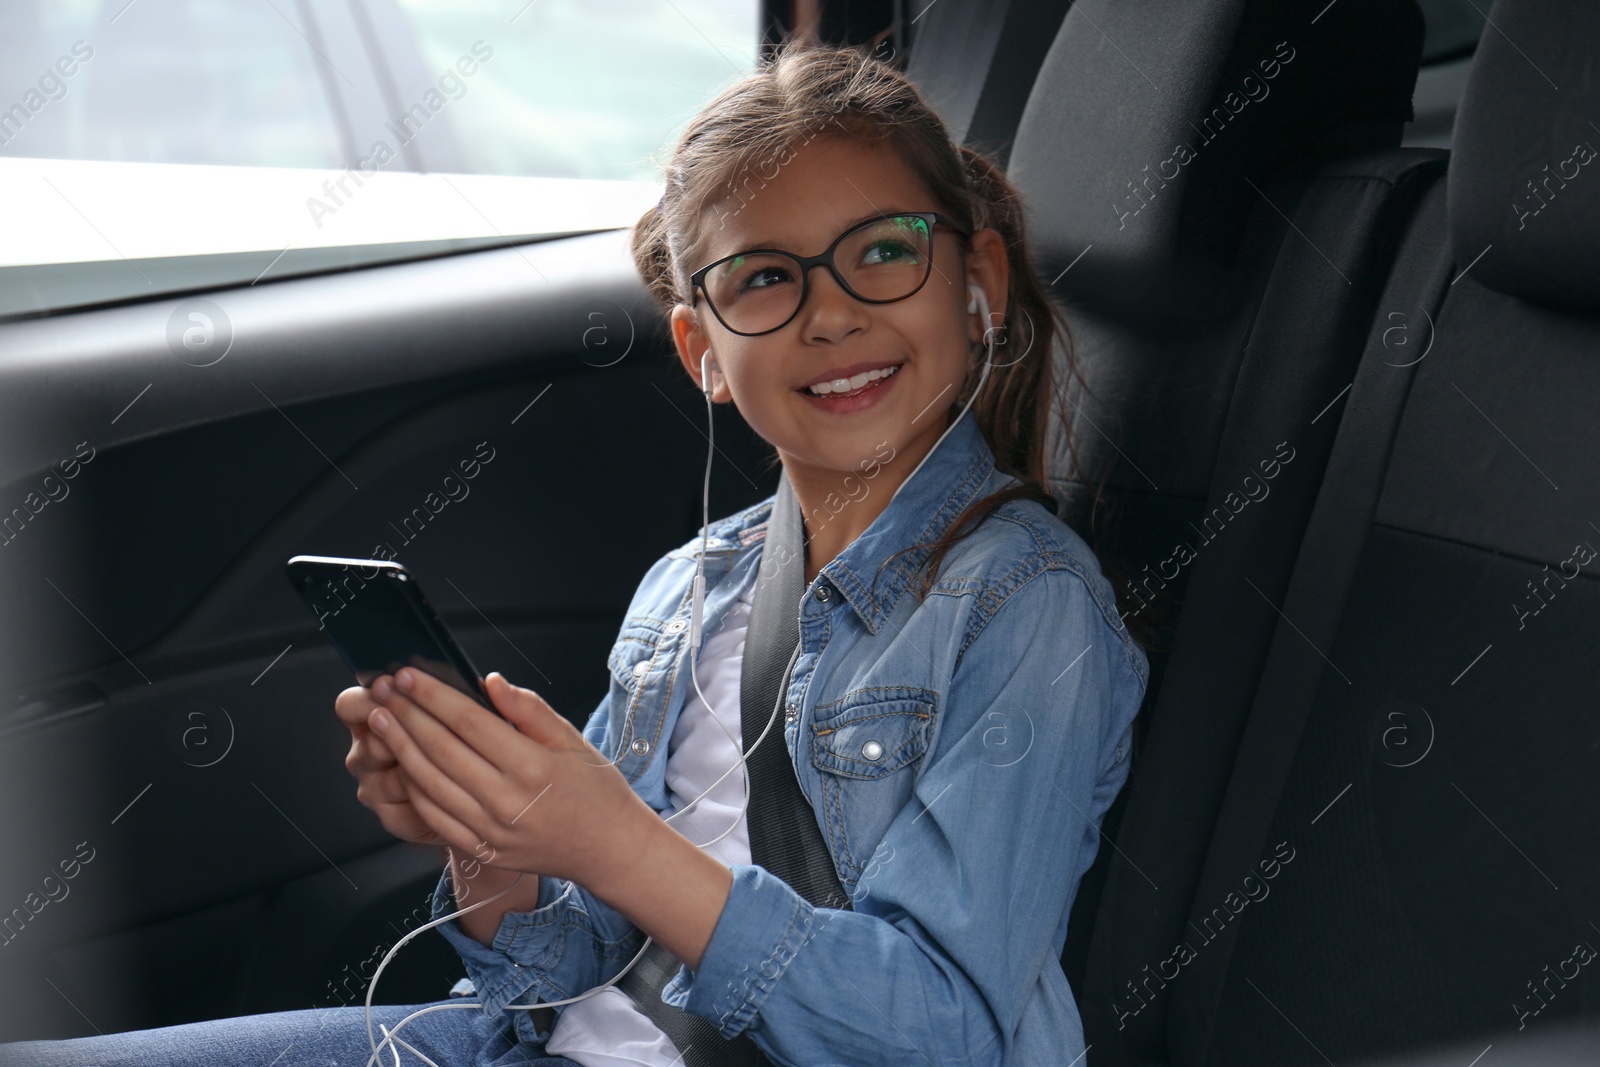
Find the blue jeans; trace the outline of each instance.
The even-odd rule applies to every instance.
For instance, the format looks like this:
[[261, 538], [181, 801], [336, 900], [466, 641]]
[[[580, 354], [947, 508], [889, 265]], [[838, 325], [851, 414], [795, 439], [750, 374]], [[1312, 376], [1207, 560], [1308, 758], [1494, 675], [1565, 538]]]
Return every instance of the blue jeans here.
[[[364, 1067], [371, 1055], [363, 1006], [355, 1005], [229, 1018], [85, 1038], [0, 1044], [0, 1067], [310, 1067]], [[475, 1001], [456, 998], [438, 1002], [464, 1006], [425, 1014], [405, 1025], [398, 1036], [442, 1067], [578, 1067], [566, 1057], [541, 1055], [518, 1042], [506, 1014], [487, 1017]], [[428, 1005], [374, 1006], [372, 1010], [373, 1035], [377, 1041], [405, 1017]], [[419, 1067], [423, 1061], [401, 1047], [398, 1062], [408, 1067]], [[393, 1045], [383, 1048], [380, 1064], [392, 1067], [396, 1060]]]

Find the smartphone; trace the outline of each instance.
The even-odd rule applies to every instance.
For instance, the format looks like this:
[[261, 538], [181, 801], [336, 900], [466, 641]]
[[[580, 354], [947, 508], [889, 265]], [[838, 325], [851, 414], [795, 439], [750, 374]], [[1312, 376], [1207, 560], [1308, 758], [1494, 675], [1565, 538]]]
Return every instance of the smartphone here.
[[387, 560], [296, 555], [286, 562], [288, 578], [360, 684], [368, 688], [379, 677], [409, 665], [441, 680], [498, 715], [485, 690], [483, 679], [423, 594], [414, 576], [400, 563]]

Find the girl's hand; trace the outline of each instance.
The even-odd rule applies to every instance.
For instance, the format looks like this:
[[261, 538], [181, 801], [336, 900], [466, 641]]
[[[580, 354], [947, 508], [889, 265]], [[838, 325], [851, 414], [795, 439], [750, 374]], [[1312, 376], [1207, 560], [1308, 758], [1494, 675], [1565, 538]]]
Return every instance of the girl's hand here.
[[346, 768], [358, 780], [357, 799], [376, 813], [385, 829], [401, 840], [424, 844], [444, 844], [442, 837], [424, 821], [411, 802], [410, 791], [405, 774], [391, 750], [382, 739], [371, 735], [367, 721], [372, 711], [382, 706], [366, 688], [358, 685], [342, 691], [335, 700], [335, 713], [352, 734], [353, 742], [345, 761]]
[[393, 754], [405, 774], [410, 802], [421, 819], [452, 847], [493, 867], [571, 879], [594, 890], [634, 857], [643, 830], [661, 818], [633, 792], [621, 772], [574, 727], [533, 691], [512, 685], [496, 671], [484, 679], [488, 698], [506, 719], [500, 719], [462, 693], [427, 674], [407, 666], [395, 674], [396, 689], [375, 682], [374, 693], [382, 705], [368, 718], [373, 730]]

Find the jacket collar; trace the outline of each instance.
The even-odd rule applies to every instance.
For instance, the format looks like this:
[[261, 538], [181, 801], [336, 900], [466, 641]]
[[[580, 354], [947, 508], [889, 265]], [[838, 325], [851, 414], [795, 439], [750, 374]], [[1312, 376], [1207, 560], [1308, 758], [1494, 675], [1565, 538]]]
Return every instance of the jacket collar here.
[[868, 630], [875, 635], [932, 552], [932, 547], [920, 547], [901, 555], [879, 572], [878, 567], [898, 550], [942, 538], [959, 515], [978, 496], [996, 472], [993, 455], [970, 412], [966, 412], [863, 533], [822, 569], [813, 585], [826, 579], [844, 596]]

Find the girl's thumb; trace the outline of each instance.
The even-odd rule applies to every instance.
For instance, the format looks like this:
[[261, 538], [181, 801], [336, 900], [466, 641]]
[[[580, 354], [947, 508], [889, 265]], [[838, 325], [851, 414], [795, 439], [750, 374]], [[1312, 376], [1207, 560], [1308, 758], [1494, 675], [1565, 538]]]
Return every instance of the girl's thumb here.
[[567, 722], [536, 692], [512, 684], [500, 672], [494, 671], [485, 678], [485, 686], [494, 705], [521, 733], [545, 744], [559, 740], [558, 729]]

